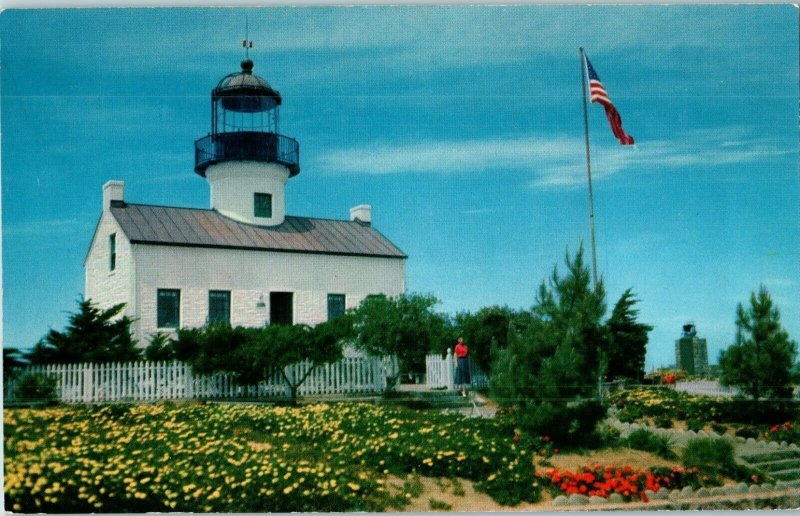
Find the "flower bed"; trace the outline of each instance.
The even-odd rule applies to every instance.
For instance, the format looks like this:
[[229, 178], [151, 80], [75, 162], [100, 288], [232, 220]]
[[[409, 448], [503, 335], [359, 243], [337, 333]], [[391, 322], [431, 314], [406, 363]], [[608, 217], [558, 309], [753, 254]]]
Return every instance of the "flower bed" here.
[[665, 468], [667, 467], [652, 468], [645, 470], [635, 470], [629, 466], [618, 467], [614, 466], [602, 466], [597, 464], [593, 466], [587, 466], [578, 471], [574, 472], [553, 468], [542, 473], [537, 471], [537, 476], [546, 480], [554, 496], [577, 494], [607, 498], [616, 493], [622, 496], [627, 502], [637, 498], [647, 503], [646, 489], [656, 493], [661, 489], [680, 489], [686, 486], [697, 487], [700, 483], [697, 468], [688, 470], [679, 467]]
[[539, 499], [540, 491], [531, 460], [532, 443], [527, 437], [515, 443], [513, 427], [505, 420], [468, 419], [455, 415], [433, 414], [366, 404], [316, 405], [299, 408], [274, 408], [240, 405], [161, 404], [157, 405], [112, 405], [100, 407], [63, 407], [40, 410], [5, 410], [5, 500], [7, 508], [20, 512], [206, 512], [377, 511], [405, 503], [386, 487], [386, 477], [415, 471], [423, 475], [467, 478], [501, 503], [511, 504]]
[[675, 420], [700, 419], [707, 421], [717, 420], [725, 416], [728, 409], [729, 400], [724, 398], [690, 394], [666, 388], [653, 388], [649, 389], [628, 389], [612, 393], [609, 397], [609, 401], [619, 410], [618, 416], [621, 421], [632, 422], [646, 417], [655, 418], [667, 416]]
[[673, 421], [685, 420], [688, 429], [697, 431], [709, 424], [712, 429], [718, 432], [724, 432], [729, 428], [719, 422], [731, 423], [737, 436], [758, 438], [780, 442], [783, 441], [800, 443], [800, 429], [794, 421], [788, 421], [774, 425], [765, 422], [753, 424], [746, 422], [755, 416], [757, 421], [765, 421], [752, 414], [753, 409], [768, 419], [781, 416], [781, 410], [791, 410], [789, 405], [762, 400], [760, 409], [755, 409], [754, 402], [729, 398], [695, 395], [666, 388], [650, 388], [648, 389], [628, 389], [611, 393], [608, 399], [617, 410], [617, 418], [623, 422], [651, 422], [658, 427], [670, 427]]

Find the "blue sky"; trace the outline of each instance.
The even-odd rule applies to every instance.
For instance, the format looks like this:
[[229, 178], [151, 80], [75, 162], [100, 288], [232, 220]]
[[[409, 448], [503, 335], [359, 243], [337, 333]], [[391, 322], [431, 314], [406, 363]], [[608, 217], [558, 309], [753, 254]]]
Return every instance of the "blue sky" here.
[[589, 236], [579, 52], [583, 45], [636, 143], [636, 148], [618, 146], [599, 105], [589, 105], [599, 273], [606, 279], [609, 309], [628, 286], [640, 297], [640, 319], [652, 325], [646, 367], [674, 363], [674, 343], [684, 322], [693, 321], [708, 340], [710, 361], [733, 340], [735, 308], [763, 283], [770, 290], [791, 336], [800, 340], [800, 182], [798, 174], [798, 10], [788, 5], [666, 6], [372, 7], [217, 9], [7, 10], [0, 14], [2, 126], [3, 345], [30, 347], [51, 327], [61, 329], [83, 288], [83, 260], [101, 210], [101, 184], [110, 179], [124, 179], [129, 202], [207, 208], [210, 194], [205, 180], [193, 173], [193, 141], [209, 132], [209, 91], [223, 75], [238, 70], [247, 17], [255, 70], [282, 93], [281, 132], [300, 140], [302, 172], [287, 187], [288, 214], [346, 219], [351, 205], [371, 203], [374, 225], [409, 255], [406, 270], [407, 290], [437, 295], [440, 310], [451, 313], [496, 304], [528, 309], [540, 282]]

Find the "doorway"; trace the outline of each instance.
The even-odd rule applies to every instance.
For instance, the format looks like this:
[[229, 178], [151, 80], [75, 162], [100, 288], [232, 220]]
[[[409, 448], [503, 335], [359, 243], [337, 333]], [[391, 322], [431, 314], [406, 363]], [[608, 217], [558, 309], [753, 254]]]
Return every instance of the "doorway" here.
[[291, 325], [293, 324], [293, 292], [270, 292], [270, 324]]

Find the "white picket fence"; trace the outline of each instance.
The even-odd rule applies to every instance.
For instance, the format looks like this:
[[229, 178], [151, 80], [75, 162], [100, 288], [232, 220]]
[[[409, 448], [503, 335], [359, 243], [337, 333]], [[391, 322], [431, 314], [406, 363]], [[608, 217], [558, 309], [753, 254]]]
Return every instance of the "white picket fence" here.
[[[429, 389], [454, 389], [455, 367], [455, 362], [452, 355], [452, 351], [448, 349], [445, 358], [437, 354], [426, 356], [426, 381]], [[477, 366], [473, 360], [470, 360], [472, 381], [471, 386], [474, 389], [484, 389], [488, 387], [489, 379], [487, 375]]]
[[[734, 397], [739, 393], [739, 389], [732, 387], [724, 387], [716, 380], [695, 380], [684, 382], [676, 382], [675, 387], [676, 390], [694, 394], [713, 396], [730, 397]], [[796, 386], [793, 392], [794, 397], [800, 396], [800, 386]]]
[[733, 387], [722, 387], [717, 380], [695, 380], [694, 381], [680, 382], [675, 382], [675, 390], [693, 394], [712, 396], [733, 397], [739, 392], [737, 388]]
[[[195, 375], [188, 364], [180, 362], [142, 362], [96, 364], [65, 364], [25, 367], [15, 380], [4, 385], [4, 402], [23, 401], [16, 394], [19, 379], [29, 374], [39, 374], [55, 378], [59, 399], [64, 402], [93, 403], [128, 401], [183, 400], [189, 399], [279, 397], [289, 396], [290, 390], [280, 372], [276, 371], [256, 385], [242, 386], [235, 383], [233, 374]], [[394, 374], [392, 359], [376, 357], [348, 357], [334, 363], [317, 366], [298, 389], [298, 395], [368, 394], [381, 393], [386, 389], [388, 375]], [[286, 373], [292, 380], [301, 378], [313, 366], [309, 360], [289, 366]]]

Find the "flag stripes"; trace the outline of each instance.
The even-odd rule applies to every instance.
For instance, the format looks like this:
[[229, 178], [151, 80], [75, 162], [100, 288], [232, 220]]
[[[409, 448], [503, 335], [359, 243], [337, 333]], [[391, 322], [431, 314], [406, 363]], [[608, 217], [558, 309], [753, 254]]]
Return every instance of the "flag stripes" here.
[[626, 133], [622, 127], [622, 123], [621, 116], [611, 101], [597, 73], [588, 58], [584, 54], [590, 93], [590, 102], [600, 104], [604, 107], [612, 132], [622, 145], [630, 145], [635, 143], [633, 137]]

